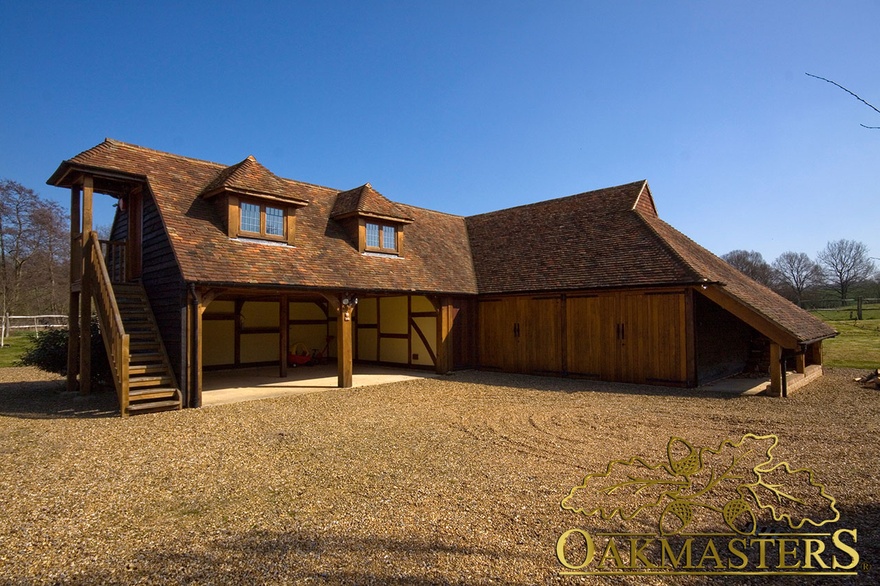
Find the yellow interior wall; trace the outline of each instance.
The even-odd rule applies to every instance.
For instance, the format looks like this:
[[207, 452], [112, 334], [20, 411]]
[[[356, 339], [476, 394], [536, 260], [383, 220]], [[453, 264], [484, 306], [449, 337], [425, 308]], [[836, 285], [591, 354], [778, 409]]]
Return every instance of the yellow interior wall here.
[[377, 334], [375, 328], [358, 329], [357, 336], [357, 360], [377, 361], [377, 353]]
[[[418, 359], [412, 358], [412, 364], [432, 366], [434, 365], [430, 354], [425, 347], [420, 336], [415, 332], [414, 327], [411, 332], [412, 350], [412, 354], [418, 354]], [[436, 355], [436, 318], [413, 318], [415, 322], [428, 341], [432, 352]]]
[[436, 311], [436, 309], [428, 298], [424, 296], [412, 296], [412, 311], [420, 313], [423, 312], [432, 312]]
[[379, 303], [380, 333], [407, 334], [409, 330], [408, 317], [409, 318], [407, 297], [384, 297], [379, 299]]
[[373, 325], [377, 323], [376, 321], [377, 299], [375, 298], [360, 299], [355, 310], [358, 323], [363, 324], [368, 324]]
[[230, 320], [203, 320], [202, 325], [203, 345], [202, 352], [203, 366], [229, 365], [234, 363], [234, 322]]
[[408, 342], [406, 339], [388, 338], [383, 338], [381, 344], [381, 353], [379, 360], [383, 362], [388, 362], [408, 364]]
[[230, 313], [234, 312], [235, 308], [235, 301], [212, 301], [205, 310], [205, 314], [220, 313]]
[[243, 334], [241, 337], [241, 362], [246, 363], [270, 361], [277, 361], [279, 358], [279, 334], [275, 333], [267, 334]]
[[289, 315], [290, 319], [310, 320], [322, 320], [327, 318], [323, 310], [318, 304], [311, 302], [289, 302]]
[[242, 311], [242, 326], [246, 328], [255, 327], [270, 327], [279, 325], [279, 302], [263, 302], [247, 301], [243, 304]]
[[289, 332], [289, 343], [291, 350], [297, 343], [302, 342], [308, 347], [310, 351], [315, 350], [319, 352], [323, 351], [326, 344], [327, 330], [326, 326], [318, 324], [311, 324], [307, 325], [291, 325]]

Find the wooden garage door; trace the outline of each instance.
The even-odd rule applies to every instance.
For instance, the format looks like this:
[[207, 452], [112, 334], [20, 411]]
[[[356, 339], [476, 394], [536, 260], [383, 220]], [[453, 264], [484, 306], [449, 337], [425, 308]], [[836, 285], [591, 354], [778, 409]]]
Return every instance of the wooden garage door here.
[[499, 369], [509, 372], [536, 373], [562, 373], [562, 336], [561, 297], [545, 298], [515, 297], [493, 300], [482, 300], [479, 304], [479, 362], [482, 367]]
[[578, 375], [598, 378], [604, 380], [618, 380], [618, 344], [616, 335], [617, 313], [617, 295], [595, 296], [569, 297], [567, 301], [567, 369], [569, 373]]
[[648, 293], [644, 294], [620, 294], [619, 321], [621, 327], [619, 365], [619, 380], [629, 382], [663, 384], [682, 384], [686, 383], [685, 336], [685, 299], [683, 293]]
[[682, 384], [686, 381], [684, 301], [684, 293], [630, 293], [567, 298], [567, 365], [569, 373], [612, 381], [643, 383], [661, 383]]
[[685, 384], [686, 378], [685, 297], [683, 292], [619, 293], [560, 297], [517, 297], [479, 301], [479, 366], [513, 372], [541, 374], [566, 373], [612, 381], [663, 384]]

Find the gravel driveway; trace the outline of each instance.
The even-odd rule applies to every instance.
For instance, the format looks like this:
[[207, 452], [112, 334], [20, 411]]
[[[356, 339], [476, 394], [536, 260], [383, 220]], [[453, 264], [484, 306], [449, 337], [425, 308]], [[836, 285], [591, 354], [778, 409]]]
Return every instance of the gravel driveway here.
[[[120, 419], [114, 413], [115, 397], [105, 394], [83, 398], [63, 392], [63, 383], [31, 369], [0, 369], [0, 584], [192, 583], [205, 584], [446, 584], [602, 583], [602, 579], [561, 576], [554, 545], [564, 530], [596, 522], [560, 507], [562, 499], [591, 472], [602, 471], [610, 460], [640, 455], [653, 460], [665, 458], [667, 442], [673, 435], [705, 447], [750, 433], [778, 435], [777, 457], [814, 470], [841, 512], [840, 526], [856, 528], [862, 562], [856, 582], [880, 582], [879, 391], [859, 388], [851, 379], [859, 373], [839, 369], [786, 399], [700, 395], [687, 391], [581, 381], [468, 372], [434, 380], [421, 380]], [[664, 583], [705, 583], [706, 578], [667, 578]], [[760, 579], [729, 578], [737, 584]], [[621, 581], [644, 584], [641, 577]]]

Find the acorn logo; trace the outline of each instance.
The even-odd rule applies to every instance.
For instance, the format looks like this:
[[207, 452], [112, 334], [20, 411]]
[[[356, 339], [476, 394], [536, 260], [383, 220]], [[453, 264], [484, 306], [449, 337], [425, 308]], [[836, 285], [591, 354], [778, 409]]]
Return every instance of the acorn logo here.
[[742, 572], [776, 575], [791, 574], [852, 575], [859, 561], [856, 529], [821, 530], [841, 518], [834, 499], [811, 471], [776, 459], [773, 452], [780, 442], [775, 435], [746, 434], [736, 441], [724, 440], [716, 447], [696, 447], [683, 438], [671, 437], [666, 446], [666, 458], [655, 462], [639, 457], [610, 461], [603, 472], [587, 474], [581, 484], [572, 488], [561, 503], [562, 509], [591, 519], [617, 523], [623, 532], [596, 532], [577, 527], [564, 532], [557, 542], [557, 557], [565, 569], [562, 574], [603, 575], [637, 574], [681, 575], [727, 575]]

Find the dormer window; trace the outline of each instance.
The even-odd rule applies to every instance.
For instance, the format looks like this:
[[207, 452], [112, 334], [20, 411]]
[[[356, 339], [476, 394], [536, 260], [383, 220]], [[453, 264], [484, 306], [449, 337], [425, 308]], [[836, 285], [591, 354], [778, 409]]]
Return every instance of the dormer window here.
[[398, 231], [396, 227], [392, 225], [375, 223], [370, 221], [365, 221], [365, 251], [389, 253], [395, 254], [399, 251], [398, 235]]
[[266, 204], [246, 201], [240, 201], [240, 235], [269, 239], [286, 240], [286, 214], [285, 209]]
[[238, 164], [222, 169], [201, 194], [202, 198], [215, 201], [219, 212], [225, 220], [225, 229], [230, 238], [247, 238], [285, 242], [293, 247], [295, 240], [295, 209], [308, 205], [308, 201], [297, 195], [295, 184], [276, 176], [250, 156]]
[[388, 200], [368, 183], [360, 187], [338, 194], [330, 217], [342, 225], [351, 238], [352, 244], [356, 245], [359, 252], [364, 253], [404, 256], [403, 247], [404, 227], [414, 221], [406, 209]]

